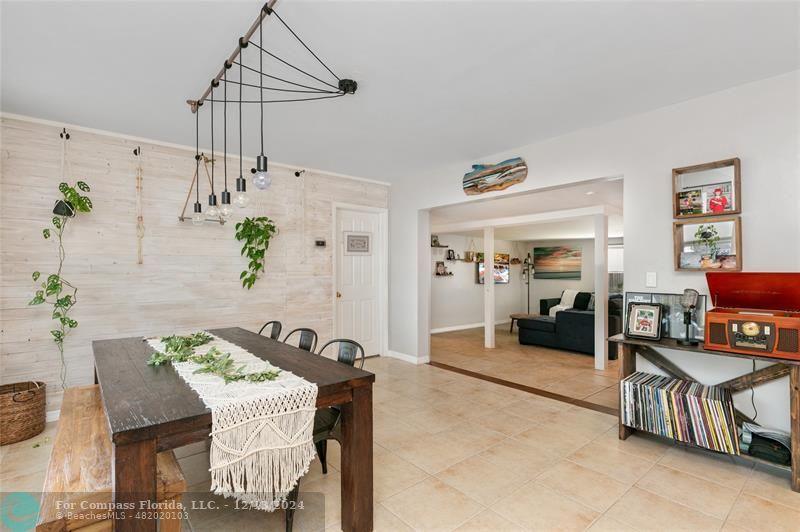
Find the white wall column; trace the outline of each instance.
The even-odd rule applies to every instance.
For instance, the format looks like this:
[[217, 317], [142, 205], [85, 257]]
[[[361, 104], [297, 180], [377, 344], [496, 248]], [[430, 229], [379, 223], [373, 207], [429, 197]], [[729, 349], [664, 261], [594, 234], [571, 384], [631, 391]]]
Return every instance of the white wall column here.
[[417, 236], [418, 250], [418, 261], [417, 270], [420, 277], [418, 284], [418, 302], [417, 306], [419, 334], [417, 340], [417, 349], [415, 354], [419, 363], [427, 363], [430, 359], [430, 342], [431, 286], [432, 276], [431, 272], [432, 260], [430, 216], [430, 210], [418, 210]]
[[608, 326], [608, 219], [606, 214], [595, 214], [593, 218], [594, 222], [594, 241], [595, 251], [594, 255], [595, 303], [594, 324], [595, 368], [601, 370], [607, 369], [608, 360], [608, 344], [607, 340]]
[[495, 247], [494, 236], [494, 227], [484, 228], [484, 317], [484, 324], [485, 348], [495, 348], [495, 301], [494, 266], [494, 251]]

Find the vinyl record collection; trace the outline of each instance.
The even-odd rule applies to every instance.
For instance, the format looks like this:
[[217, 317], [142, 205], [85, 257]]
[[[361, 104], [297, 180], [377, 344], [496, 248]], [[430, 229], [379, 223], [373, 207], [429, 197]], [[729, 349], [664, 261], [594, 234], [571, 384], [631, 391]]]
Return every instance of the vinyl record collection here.
[[620, 382], [622, 423], [628, 426], [723, 453], [738, 455], [740, 451], [731, 393], [723, 388], [641, 372], [635, 372]]

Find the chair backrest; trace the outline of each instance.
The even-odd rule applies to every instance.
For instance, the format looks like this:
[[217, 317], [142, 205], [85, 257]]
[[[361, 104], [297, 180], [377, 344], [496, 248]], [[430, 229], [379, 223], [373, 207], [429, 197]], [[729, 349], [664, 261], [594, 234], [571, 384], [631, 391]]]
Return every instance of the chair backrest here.
[[262, 332], [266, 329], [271, 326], [268, 332], [268, 335], [271, 339], [278, 340], [282, 329], [282, 325], [280, 321], [275, 320], [267, 322], [263, 325], [258, 334], [262, 334]]
[[297, 328], [288, 333], [284, 339], [284, 343], [288, 343], [288, 341], [295, 333], [299, 333], [299, 341], [297, 347], [299, 348], [313, 353], [316, 347], [318, 339], [317, 334], [313, 329], [307, 328]]
[[335, 339], [328, 342], [319, 350], [318, 354], [322, 355], [326, 348], [334, 344], [338, 343], [337, 360], [342, 363], [363, 368], [365, 357], [365, 353], [363, 347], [358, 343], [352, 340], [346, 339]]

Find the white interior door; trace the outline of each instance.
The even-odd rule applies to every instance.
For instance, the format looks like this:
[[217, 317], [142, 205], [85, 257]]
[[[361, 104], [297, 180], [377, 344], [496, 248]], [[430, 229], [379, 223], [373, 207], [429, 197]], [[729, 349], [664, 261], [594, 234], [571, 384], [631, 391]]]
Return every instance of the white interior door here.
[[381, 308], [381, 254], [383, 249], [381, 219], [380, 213], [375, 212], [343, 209], [337, 209], [336, 292], [336, 337], [353, 339], [364, 347], [366, 356], [380, 354], [382, 345]]

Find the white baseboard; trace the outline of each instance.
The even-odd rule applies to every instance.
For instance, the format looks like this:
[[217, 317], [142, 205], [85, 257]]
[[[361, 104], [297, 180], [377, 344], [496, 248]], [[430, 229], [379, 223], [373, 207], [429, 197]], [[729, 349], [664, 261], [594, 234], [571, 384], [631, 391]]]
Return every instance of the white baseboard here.
[[[441, 333], [448, 332], [477, 328], [481, 328], [485, 325], [482, 321], [477, 323], [460, 325], [444, 327], [439, 328], [431, 329], [430, 334], [437, 334]], [[495, 325], [508, 324], [512, 320], [508, 319], [504, 319], [495, 321]]]
[[418, 357], [411, 355], [392, 350], [388, 350], [385, 356], [396, 359], [416, 365], [429, 363], [431, 357]]
[[60, 410], [54, 410], [52, 411], [47, 411], [46, 414], [46, 422], [48, 423], [53, 422], [58, 420], [60, 416]]

